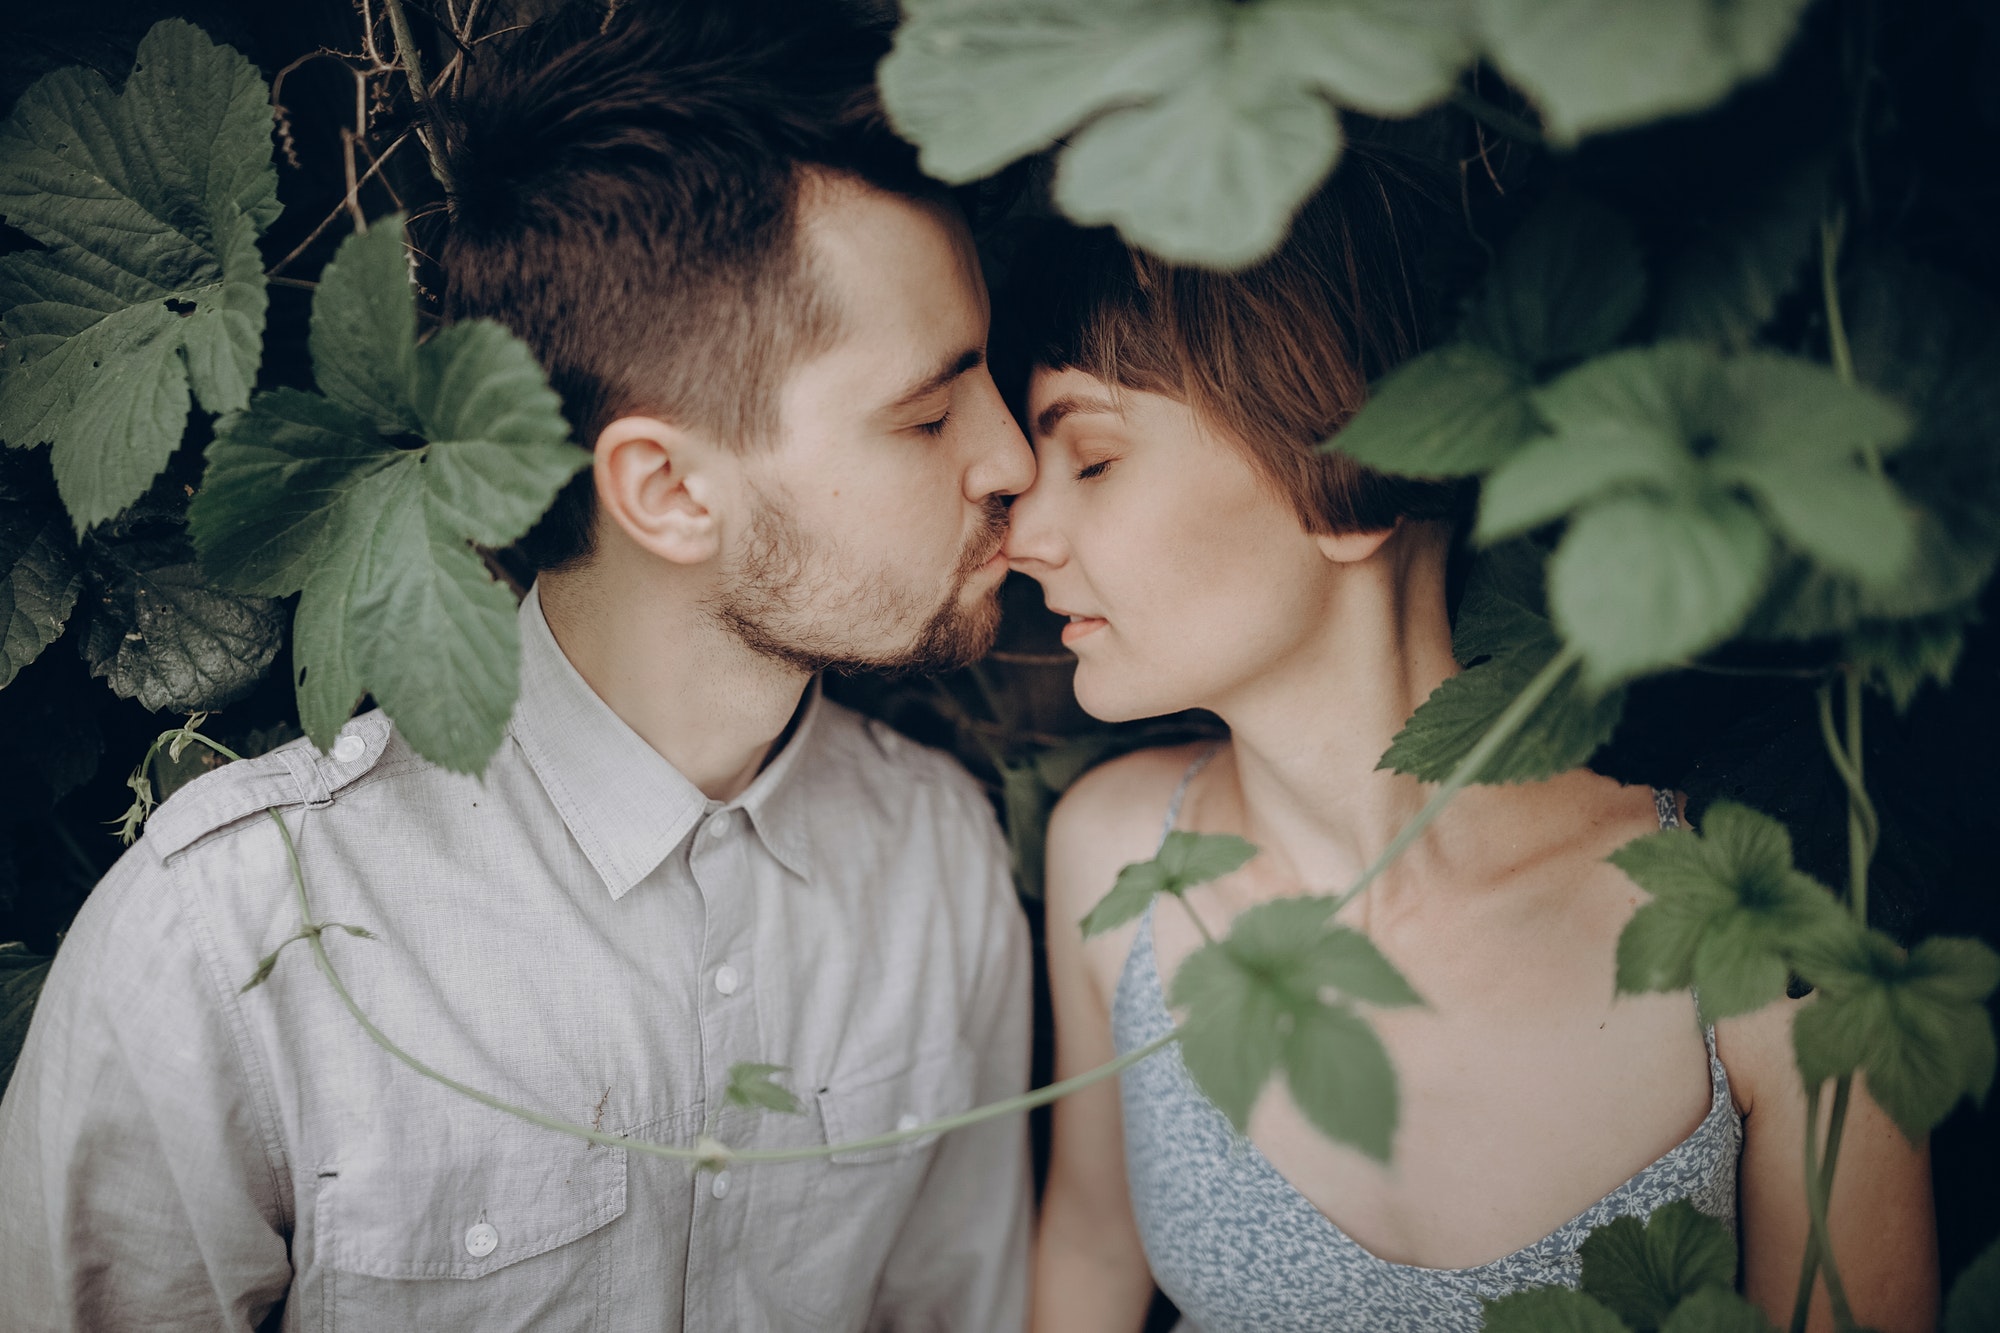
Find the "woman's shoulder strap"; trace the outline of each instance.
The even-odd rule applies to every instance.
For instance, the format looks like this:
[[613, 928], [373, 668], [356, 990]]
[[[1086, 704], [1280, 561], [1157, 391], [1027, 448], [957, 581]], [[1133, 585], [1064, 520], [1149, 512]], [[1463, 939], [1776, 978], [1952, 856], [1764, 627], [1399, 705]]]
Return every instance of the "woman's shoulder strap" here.
[[1157, 850], [1164, 846], [1168, 835], [1175, 829], [1186, 794], [1193, 779], [1221, 749], [1223, 742], [1217, 741], [1207, 747], [1192, 760], [1182, 775], [1171, 796], [1166, 810]]

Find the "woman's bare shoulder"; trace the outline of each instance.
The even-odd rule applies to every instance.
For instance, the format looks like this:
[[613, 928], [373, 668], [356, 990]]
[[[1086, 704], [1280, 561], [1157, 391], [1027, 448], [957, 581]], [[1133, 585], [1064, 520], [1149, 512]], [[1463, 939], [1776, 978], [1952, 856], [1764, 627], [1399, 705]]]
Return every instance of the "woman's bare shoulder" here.
[[1138, 750], [1100, 764], [1074, 782], [1057, 803], [1050, 817], [1047, 836], [1048, 887], [1052, 901], [1075, 895], [1101, 896], [1124, 865], [1151, 857], [1159, 843], [1167, 808], [1187, 768], [1210, 746], [1206, 741], [1186, 745]]

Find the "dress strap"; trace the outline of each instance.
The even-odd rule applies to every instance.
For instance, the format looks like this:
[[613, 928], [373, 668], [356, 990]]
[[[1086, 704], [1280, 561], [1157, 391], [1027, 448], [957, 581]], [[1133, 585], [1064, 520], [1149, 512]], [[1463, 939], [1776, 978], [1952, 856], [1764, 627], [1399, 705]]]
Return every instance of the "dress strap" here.
[[1664, 830], [1682, 828], [1683, 824], [1679, 816], [1675, 793], [1670, 789], [1656, 787], [1652, 789], [1657, 817], [1660, 828]]
[[1186, 793], [1193, 779], [1219, 751], [1224, 742], [1216, 741], [1194, 759], [1185, 770], [1172, 794], [1166, 811], [1157, 851], [1164, 846], [1168, 835], [1175, 829]]

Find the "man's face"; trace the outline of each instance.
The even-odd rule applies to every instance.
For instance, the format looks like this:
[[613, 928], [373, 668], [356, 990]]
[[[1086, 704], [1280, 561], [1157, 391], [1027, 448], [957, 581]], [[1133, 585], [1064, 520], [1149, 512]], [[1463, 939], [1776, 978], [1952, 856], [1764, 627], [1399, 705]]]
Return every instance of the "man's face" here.
[[751, 513], [732, 546], [712, 606], [717, 617], [752, 648], [804, 670], [836, 666], [938, 669], [973, 662], [991, 646], [998, 620], [997, 590], [1004, 577], [1005, 498], [1033, 481], [1034, 461], [983, 360], [990, 310], [970, 235], [954, 211], [848, 183], [815, 181], [801, 199], [801, 238], [815, 278], [840, 323], [832, 348], [797, 365], [780, 394], [779, 440], [744, 457]]

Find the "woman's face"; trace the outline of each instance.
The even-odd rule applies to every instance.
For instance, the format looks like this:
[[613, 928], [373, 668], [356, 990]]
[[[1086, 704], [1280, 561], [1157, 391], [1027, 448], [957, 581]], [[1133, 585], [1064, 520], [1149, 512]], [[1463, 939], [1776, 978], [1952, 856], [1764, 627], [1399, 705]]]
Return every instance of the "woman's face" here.
[[1112, 387], [1086, 372], [1037, 370], [1030, 384], [1027, 421], [1039, 468], [1034, 485], [1015, 499], [1005, 551], [1011, 566], [1041, 582], [1049, 609], [1071, 617], [1062, 639], [1079, 659], [1074, 686], [1080, 705], [1097, 718], [1114, 721], [1203, 707], [1221, 710], [1246, 687], [1284, 669], [1323, 625], [1334, 570], [1291, 506], [1254, 472], [1243, 450], [1204, 426], [1190, 407], [1168, 396]]

